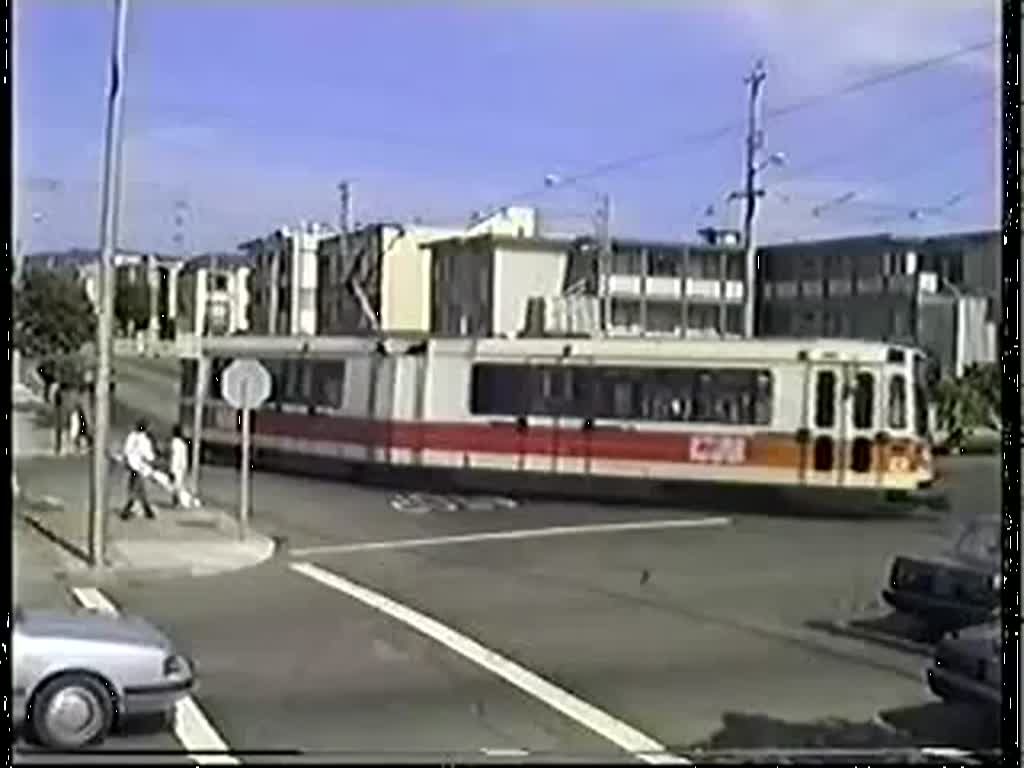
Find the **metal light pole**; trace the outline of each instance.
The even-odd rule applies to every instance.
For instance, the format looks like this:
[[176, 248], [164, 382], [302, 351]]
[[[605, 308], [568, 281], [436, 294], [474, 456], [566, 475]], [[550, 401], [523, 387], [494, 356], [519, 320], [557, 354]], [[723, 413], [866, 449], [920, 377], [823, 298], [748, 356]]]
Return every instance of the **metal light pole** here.
[[116, 248], [120, 191], [120, 173], [125, 35], [128, 0], [114, 0], [114, 25], [111, 50], [110, 90], [108, 95], [105, 134], [100, 241], [100, 301], [97, 336], [97, 367], [95, 380], [95, 431], [92, 452], [91, 493], [89, 513], [89, 551], [91, 564], [95, 569], [104, 566], [105, 526], [108, 474], [108, 448], [110, 436], [110, 394], [114, 288], [114, 257]]

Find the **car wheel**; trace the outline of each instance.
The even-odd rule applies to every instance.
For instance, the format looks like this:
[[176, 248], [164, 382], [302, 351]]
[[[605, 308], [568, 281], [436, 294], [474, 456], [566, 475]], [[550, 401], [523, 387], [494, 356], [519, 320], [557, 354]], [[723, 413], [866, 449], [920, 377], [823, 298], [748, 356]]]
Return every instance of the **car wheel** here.
[[30, 722], [35, 736], [42, 745], [54, 749], [76, 749], [105, 740], [110, 731], [114, 717], [114, 708], [111, 694], [101, 682], [90, 676], [82, 674], [68, 674], [59, 677], [49, 682], [38, 692], [30, 711]]

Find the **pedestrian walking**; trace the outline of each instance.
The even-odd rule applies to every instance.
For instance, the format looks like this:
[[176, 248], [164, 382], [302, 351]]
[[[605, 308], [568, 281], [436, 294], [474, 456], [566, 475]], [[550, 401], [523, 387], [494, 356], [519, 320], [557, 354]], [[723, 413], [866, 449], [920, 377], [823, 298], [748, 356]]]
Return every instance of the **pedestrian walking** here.
[[181, 425], [177, 425], [173, 428], [170, 450], [170, 469], [173, 486], [173, 492], [174, 506], [179, 507], [184, 507], [184, 486], [188, 468], [188, 453], [187, 444], [183, 436]]
[[123, 450], [124, 457], [129, 473], [127, 492], [127, 500], [121, 512], [121, 518], [125, 520], [132, 518], [132, 509], [137, 504], [141, 505], [146, 518], [154, 519], [156, 515], [148, 499], [145, 482], [145, 478], [152, 470], [151, 464], [155, 459], [155, 451], [148, 430], [148, 425], [145, 420], [141, 420], [136, 424], [136, 428], [126, 439]]
[[65, 420], [64, 397], [62, 388], [59, 384], [55, 384], [52, 397], [54, 409], [55, 423], [55, 453], [58, 457], [62, 454], [63, 440], [63, 433], [66, 425]]
[[80, 401], [75, 410], [77, 417], [77, 422], [75, 436], [75, 447], [81, 453], [87, 452], [92, 443], [92, 438], [90, 426], [85, 406]]

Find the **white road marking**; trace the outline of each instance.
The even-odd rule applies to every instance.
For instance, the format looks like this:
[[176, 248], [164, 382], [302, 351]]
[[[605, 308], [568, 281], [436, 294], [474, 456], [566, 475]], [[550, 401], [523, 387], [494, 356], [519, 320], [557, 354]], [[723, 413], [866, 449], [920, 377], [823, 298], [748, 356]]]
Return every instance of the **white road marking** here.
[[[187, 697], [176, 704], [174, 731], [176, 737], [192, 760], [201, 765], [240, 765], [240, 761], [231, 755], [229, 747], [215, 730], [192, 697]], [[91, 610], [110, 615], [117, 616], [119, 612], [115, 605], [98, 589], [90, 587], [70, 589], [74, 597], [81, 605]]]
[[376, 592], [310, 563], [292, 563], [288, 566], [295, 572], [349, 596], [409, 626], [504, 680], [613, 743], [640, 760], [652, 764], [692, 764], [685, 759], [671, 753], [662, 745], [650, 737], [551, 683], [535, 673], [432, 618]]
[[511, 748], [483, 748], [481, 751], [485, 756], [495, 758], [519, 758], [528, 757], [530, 753], [527, 750]]
[[661, 520], [630, 523], [618, 523], [552, 527], [436, 537], [322, 546], [292, 549], [291, 554], [297, 557], [306, 557], [312, 555], [353, 553], [380, 550], [396, 550], [455, 544], [542, 538], [575, 535], [655, 530], [716, 527], [727, 526], [733, 521], [727, 517], [709, 517], [680, 520]]

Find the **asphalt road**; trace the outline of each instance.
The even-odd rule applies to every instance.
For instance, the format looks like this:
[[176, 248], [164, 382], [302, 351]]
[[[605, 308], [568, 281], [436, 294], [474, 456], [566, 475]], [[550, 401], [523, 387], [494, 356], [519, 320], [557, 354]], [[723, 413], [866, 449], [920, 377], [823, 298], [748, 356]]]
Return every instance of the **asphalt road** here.
[[[991, 743], [992, 733], [971, 711], [938, 704], [923, 685], [924, 658], [819, 631], [813, 623], [875, 610], [888, 561], [897, 553], [932, 554], [946, 549], [956, 518], [999, 513], [999, 459], [978, 456], [944, 463], [954, 502], [953, 512], [937, 520], [797, 520], [738, 512], [725, 524], [533, 537], [533, 529], [705, 519], [700, 508], [652, 509], [620, 506], [418, 497], [377, 489], [256, 473], [253, 523], [287, 541], [280, 557], [251, 571], [205, 579], [120, 583], [103, 588], [121, 609], [149, 617], [197, 659], [202, 685], [195, 699], [225, 743], [236, 751], [299, 750], [313, 757], [409, 759], [460, 755], [467, 758], [630, 759], [605, 728], [573, 720], [535, 691], [527, 692], [418, 629], [290, 567], [298, 562], [311, 564], [428, 616], [522, 666], [567, 693], [683, 756], [696, 757], [699, 748], [746, 749], [831, 745], [864, 748], [910, 744], [978, 748]], [[203, 468], [203, 495], [229, 504], [234, 498], [236, 477], [228, 468]], [[131, 735], [130, 748], [166, 749], [173, 735]], [[410, 545], [408, 540], [455, 536], [478, 539]], [[479, 539], [479, 535], [512, 531], [517, 538]]]

